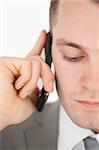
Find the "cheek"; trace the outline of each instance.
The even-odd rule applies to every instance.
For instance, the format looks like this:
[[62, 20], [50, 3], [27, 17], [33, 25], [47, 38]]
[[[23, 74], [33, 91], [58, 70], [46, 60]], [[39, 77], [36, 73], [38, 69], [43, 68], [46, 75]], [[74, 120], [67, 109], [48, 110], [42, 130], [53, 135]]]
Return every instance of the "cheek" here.
[[74, 89], [75, 86], [79, 86], [80, 82], [78, 81], [80, 81], [81, 73], [81, 66], [78, 66], [68, 62], [64, 59], [63, 58], [59, 60], [61, 61], [56, 61], [55, 64], [55, 69], [57, 77], [58, 83], [58, 85], [62, 87], [63, 88], [67, 89], [67, 91], [70, 87], [70, 89]]

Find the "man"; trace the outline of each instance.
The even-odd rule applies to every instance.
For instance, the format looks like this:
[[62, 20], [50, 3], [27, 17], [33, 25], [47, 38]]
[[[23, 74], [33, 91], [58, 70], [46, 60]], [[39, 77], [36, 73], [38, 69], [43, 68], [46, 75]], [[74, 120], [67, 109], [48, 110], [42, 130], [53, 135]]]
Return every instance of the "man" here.
[[[49, 92], [53, 92], [53, 86], [54, 76], [47, 64], [43, 60], [40, 56], [45, 43], [46, 37], [46, 32], [43, 30], [36, 44], [32, 50], [25, 59], [21, 59], [9, 57], [0, 58], [0, 111], [0, 115], [1, 143], [0, 145], [2, 150], [7, 149], [11, 150], [14, 149], [21, 150], [25, 149], [32, 150], [87, 150], [99, 150], [99, 137], [98, 139], [99, 133], [99, 83], [99, 72], [98, 68], [99, 62], [99, 43], [98, 39], [99, 33], [98, 29], [99, 27], [99, 8], [98, 1], [86, 0], [76, 0], [72, 1], [64, 0], [55, 0], [57, 1], [52, 1], [50, 11], [50, 30], [52, 34], [52, 58], [54, 65], [55, 69], [55, 73], [57, 81], [57, 90], [61, 105], [59, 102], [51, 104], [46, 105], [44, 110], [41, 114], [37, 112], [35, 106], [37, 100], [36, 98], [38, 94], [37, 83], [39, 76], [43, 79], [44, 89]], [[18, 125], [10, 126], [14, 124]]]

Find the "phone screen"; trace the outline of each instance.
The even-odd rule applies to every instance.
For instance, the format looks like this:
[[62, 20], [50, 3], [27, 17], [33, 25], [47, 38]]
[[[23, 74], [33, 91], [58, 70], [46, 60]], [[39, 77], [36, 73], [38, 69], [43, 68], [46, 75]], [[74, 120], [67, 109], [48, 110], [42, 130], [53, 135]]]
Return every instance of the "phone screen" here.
[[[51, 49], [52, 45], [52, 37], [50, 32], [48, 33], [47, 34], [45, 48], [45, 61], [50, 67], [51, 69], [52, 59]], [[49, 94], [49, 93], [44, 90], [44, 87], [43, 87], [40, 93], [38, 102], [36, 106], [37, 110], [40, 112], [43, 110], [45, 102], [47, 101]]]

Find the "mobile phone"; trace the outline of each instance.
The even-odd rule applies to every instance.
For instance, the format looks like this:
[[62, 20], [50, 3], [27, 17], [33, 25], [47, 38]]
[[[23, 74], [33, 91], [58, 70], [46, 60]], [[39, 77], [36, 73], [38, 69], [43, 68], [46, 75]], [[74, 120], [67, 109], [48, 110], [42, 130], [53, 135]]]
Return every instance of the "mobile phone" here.
[[[52, 59], [51, 49], [52, 43], [52, 37], [50, 32], [47, 33], [45, 48], [45, 61], [49, 66], [51, 69]], [[44, 90], [44, 87], [43, 87], [40, 93], [38, 99], [39, 97], [38, 104], [37, 102], [36, 107], [39, 112], [43, 111], [44, 105], [48, 98], [49, 94], [49, 93]]]

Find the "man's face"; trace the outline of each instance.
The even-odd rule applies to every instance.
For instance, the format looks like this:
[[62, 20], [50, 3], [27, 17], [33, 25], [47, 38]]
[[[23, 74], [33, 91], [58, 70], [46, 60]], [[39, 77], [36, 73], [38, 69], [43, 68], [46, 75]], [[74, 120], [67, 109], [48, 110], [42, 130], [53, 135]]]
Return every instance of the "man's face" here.
[[57, 22], [53, 29], [53, 36], [52, 53], [53, 61], [57, 78], [58, 84], [58, 93], [64, 108], [74, 122], [78, 125], [85, 128], [89, 128], [95, 131], [99, 131], [99, 5], [94, 3], [82, 0], [79, 0], [79, 2], [75, 1], [60, 0]]

